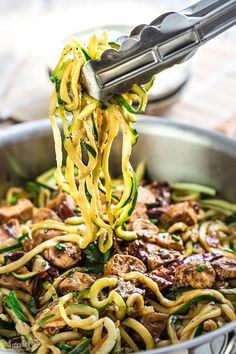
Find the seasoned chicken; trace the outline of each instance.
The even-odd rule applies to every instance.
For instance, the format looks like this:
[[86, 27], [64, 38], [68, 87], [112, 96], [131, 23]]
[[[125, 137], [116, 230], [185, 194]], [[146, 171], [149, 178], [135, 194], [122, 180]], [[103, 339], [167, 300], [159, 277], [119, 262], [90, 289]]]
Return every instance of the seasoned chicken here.
[[75, 203], [73, 199], [66, 193], [64, 192], [60, 192], [53, 200], [49, 201], [48, 206], [47, 204], [48, 207], [56, 212], [62, 220], [64, 220], [75, 215], [75, 211], [74, 213], [75, 207]]
[[150, 312], [143, 315], [141, 317], [140, 321], [144, 326], [150, 333], [153, 337], [156, 343], [159, 339], [163, 332], [166, 327], [169, 316], [167, 314], [154, 312]]
[[163, 271], [161, 272], [158, 271], [158, 269], [155, 269], [147, 274], [147, 278], [148, 277], [156, 283], [161, 291], [168, 287], [172, 286], [173, 282], [173, 281], [167, 280], [173, 277], [166, 275]]
[[159, 233], [156, 238], [156, 243], [161, 246], [168, 249], [171, 249], [179, 251], [183, 251], [184, 248], [182, 239], [178, 236], [166, 233]]
[[145, 273], [146, 271], [146, 267], [143, 262], [139, 259], [135, 257], [128, 255], [124, 255], [116, 254], [105, 264], [104, 271], [104, 275], [119, 275], [127, 273], [134, 271], [139, 271], [137, 272]]
[[148, 270], [153, 270], [161, 266], [161, 265], [165, 265], [174, 261], [181, 258], [181, 254], [177, 251], [173, 250], [168, 250], [157, 245], [149, 243], [146, 244], [147, 256], [147, 266]]
[[215, 270], [217, 277], [219, 280], [223, 280], [229, 278], [235, 278], [236, 276], [236, 260], [230, 258], [224, 257], [222, 257], [211, 262], [212, 265]]
[[56, 213], [56, 212], [48, 208], [39, 208], [35, 213], [35, 214], [32, 219], [32, 223], [38, 223], [46, 220], [50, 220], [61, 221], [61, 219], [59, 217]]
[[137, 202], [134, 210], [129, 220], [130, 223], [132, 224], [136, 219], [140, 218], [144, 219], [148, 219], [147, 210], [147, 209], [145, 205], [145, 204]]
[[163, 248], [158, 245], [140, 240], [136, 240], [131, 243], [130, 244], [127, 249], [128, 254], [138, 258], [147, 265], [148, 270], [152, 270], [157, 268], [161, 266], [161, 265], [165, 265], [181, 258], [181, 256], [180, 252], [173, 250], [168, 250], [164, 248]]
[[[24, 291], [32, 295], [34, 287], [35, 283], [35, 280], [28, 280], [24, 281], [18, 280], [14, 275], [7, 273], [9, 274], [4, 274], [0, 275], [0, 286], [9, 289], [16, 289]], [[30, 271], [24, 266], [14, 272], [20, 274], [26, 274]]]
[[197, 223], [197, 216], [194, 209], [190, 206], [188, 202], [181, 202], [183, 203], [179, 203], [169, 206], [169, 207], [165, 213], [160, 217], [160, 221], [162, 225], [166, 224], [171, 225], [177, 222], [183, 222], [188, 225], [193, 225]]
[[171, 194], [170, 185], [166, 182], [159, 182], [155, 181], [151, 184], [150, 189], [155, 196], [157, 206], [162, 207], [167, 207], [170, 205], [171, 201]]
[[177, 267], [175, 274], [174, 281], [174, 288], [185, 287], [191, 287], [196, 289], [203, 288], [208, 289], [212, 288], [215, 281], [216, 274], [214, 269], [210, 263], [206, 261], [200, 262], [194, 261], [196, 262], [190, 262], [184, 263]]
[[116, 288], [113, 289], [118, 292], [126, 302], [129, 297], [129, 296], [135, 293], [138, 294], [142, 294], [140, 295], [145, 296], [145, 290], [138, 287], [133, 282], [127, 281], [119, 277], [119, 279]]
[[14, 241], [11, 243], [15, 243], [17, 238], [20, 236], [20, 227], [19, 223], [17, 219], [10, 219], [5, 223], [0, 226], [0, 242], [2, 243], [8, 241], [6, 240], [10, 240]]
[[23, 222], [28, 220], [32, 217], [33, 209], [33, 205], [30, 200], [29, 200], [25, 198], [20, 198], [22, 199], [18, 199], [16, 204], [12, 206], [5, 206], [0, 208], [0, 223], [3, 223], [9, 220], [9, 219], [16, 218], [21, 221]]
[[81, 260], [81, 252], [78, 246], [72, 243], [68, 242], [64, 243], [61, 243], [56, 246], [48, 248], [43, 251], [43, 255], [46, 260], [51, 264], [56, 267], [63, 269], [68, 269], [72, 267]]
[[156, 201], [155, 194], [149, 189], [145, 187], [139, 186], [138, 191], [138, 195], [137, 202], [145, 204], [152, 204], [156, 203]]
[[[41, 326], [49, 335], [53, 335], [59, 332], [59, 330], [66, 326], [66, 324], [63, 320], [59, 318], [54, 320], [53, 323], [48, 323], [46, 322], [41, 325]], [[46, 308], [38, 313], [35, 320], [36, 322], [39, 321], [44, 318], [51, 315], [58, 314], [59, 310], [58, 307], [58, 303], [59, 302], [55, 301], [51, 303], [50, 303]]]
[[147, 241], [155, 243], [158, 236], [159, 230], [159, 228], [151, 222], [150, 221], [145, 219], [139, 218], [133, 224], [133, 229], [139, 237], [140, 237]]
[[57, 230], [50, 230], [44, 229], [46, 230], [39, 230], [35, 231], [32, 235], [32, 238], [26, 238], [24, 241], [24, 250], [27, 251], [28, 251], [35, 247], [43, 242], [48, 240], [65, 234], [63, 231]]
[[196, 261], [200, 263], [203, 261], [206, 261], [211, 262], [218, 258], [222, 257], [221, 253], [217, 252], [210, 252], [212, 253], [208, 253], [194, 254], [186, 258], [185, 258], [184, 262], [192, 262]]
[[90, 288], [93, 283], [96, 279], [86, 273], [75, 271], [61, 282], [58, 287], [58, 292], [59, 290], [60, 294], [64, 295], [71, 292], [79, 292], [86, 289]]
[[141, 240], [136, 240], [132, 242], [131, 242], [128, 247], [127, 249], [127, 253], [132, 256], [136, 257], [141, 260], [144, 264], [146, 264], [147, 258], [147, 251], [145, 242]]

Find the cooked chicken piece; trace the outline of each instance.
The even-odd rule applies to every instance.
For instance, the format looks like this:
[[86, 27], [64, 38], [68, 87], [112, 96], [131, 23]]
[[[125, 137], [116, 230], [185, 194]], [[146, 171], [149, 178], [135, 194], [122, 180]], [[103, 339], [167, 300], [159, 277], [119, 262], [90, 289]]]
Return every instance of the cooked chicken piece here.
[[133, 229], [139, 237], [140, 237], [147, 241], [155, 243], [158, 236], [159, 230], [159, 228], [154, 224], [148, 220], [140, 218], [133, 223]]
[[32, 223], [38, 223], [46, 220], [50, 220], [61, 221], [61, 220], [57, 214], [56, 213], [56, 212], [48, 208], [39, 208], [36, 212], [32, 219]]
[[75, 215], [75, 203], [73, 199], [66, 193], [64, 192], [60, 192], [53, 200], [49, 201], [48, 206], [47, 204], [48, 207], [56, 212], [62, 220], [64, 220]]
[[0, 226], [0, 242], [3, 243], [7, 241], [8, 240], [12, 240], [13, 242], [11, 243], [15, 243], [17, 238], [20, 236], [20, 227], [19, 223], [17, 219], [10, 219], [5, 223]]
[[154, 193], [157, 205], [161, 207], [166, 207], [170, 205], [171, 201], [171, 194], [170, 185], [166, 182], [160, 182], [154, 181], [151, 185], [150, 190]]
[[81, 252], [78, 246], [72, 243], [68, 242], [64, 243], [61, 243], [56, 246], [48, 248], [43, 251], [43, 255], [46, 260], [54, 266], [63, 269], [68, 269], [72, 267], [81, 260]]
[[221, 253], [214, 252], [211, 253], [195, 254], [188, 257], [184, 259], [185, 264], [186, 263], [188, 262], [192, 262], [196, 261], [200, 263], [204, 261], [212, 262], [213, 261], [221, 257], [222, 257]]
[[183, 203], [178, 203], [170, 206], [164, 214], [160, 217], [160, 221], [162, 225], [166, 224], [171, 225], [177, 222], [183, 222], [188, 225], [193, 225], [197, 223], [197, 218], [196, 214], [194, 210], [189, 204], [188, 202], [181, 202]]
[[[16, 289], [24, 291], [30, 294], [32, 294], [34, 288], [35, 282], [35, 280], [28, 280], [24, 281], [18, 280], [15, 276], [8, 273], [6, 274], [4, 274], [0, 275], [0, 286], [5, 288], [14, 290]], [[16, 271], [15, 272], [15, 273], [20, 274], [25, 274], [29, 272], [29, 271], [26, 267], [22, 267]]]
[[156, 242], [157, 244], [165, 248], [179, 251], [183, 251], [184, 248], [182, 239], [179, 236], [173, 235], [166, 233], [160, 233], [157, 235]]
[[129, 297], [129, 296], [135, 293], [140, 294], [143, 296], [145, 296], [145, 290], [138, 287], [135, 283], [130, 281], [126, 281], [123, 279], [119, 277], [119, 279], [116, 287], [114, 290], [118, 292], [126, 302]]
[[139, 186], [138, 191], [138, 195], [137, 202], [145, 204], [152, 204], [156, 203], [156, 199], [154, 194], [151, 190], [146, 187]]
[[152, 207], [154, 208], [150, 208], [147, 210], [147, 214], [150, 219], [154, 219], [159, 220], [160, 216], [167, 212], [167, 207]]
[[147, 209], [145, 205], [145, 204], [137, 202], [134, 210], [129, 220], [130, 223], [132, 224], [136, 219], [140, 218], [144, 219], [148, 219], [147, 213]]
[[127, 253], [132, 256], [136, 257], [141, 260], [144, 264], [146, 264], [147, 258], [147, 253], [146, 244], [141, 240], [136, 240], [132, 242], [131, 242], [128, 247], [127, 249]]
[[65, 234], [63, 231], [57, 230], [50, 230], [44, 229], [46, 230], [38, 230], [33, 233], [31, 240], [30, 238], [26, 238], [24, 241], [24, 251], [28, 251], [35, 247], [43, 242]]
[[[53, 320], [53, 323], [47, 322], [46, 322], [40, 326], [47, 331], [49, 335], [53, 335], [59, 332], [59, 330], [66, 326], [66, 323], [61, 319], [60, 319]], [[57, 301], [53, 301], [55, 302], [50, 303], [44, 310], [39, 312], [36, 317], [35, 320], [35, 322], [39, 321], [47, 316], [58, 314], [59, 310]]]
[[225, 257], [221, 257], [223, 258], [220, 258], [211, 262], [212, 265], [215, 270], [217, 277], [219, 280], [223, 280], [229, 278], [235, 278], [236, 276], [236, 260], [229, 258]]
[[149, 312], [151, 313], [147, 313], [141, 316], [141, 320], [140, 321], [144, 326], [150, 333], [156, 342], [158, 342], [159, 339], [163, 332], [166, 327], [168, 319], [169, 316], [167, 314], [154, 312]]
[[218, 237], [214, 235], [206, 235], [205, 239], [207, 243], [210, 247], [217, 248], [219, 247], [220, 243], [220, 241]]
[[188, 262], [181, 265], [177, 267], [175, 274], [174, 280], [174, 284], [173, 288], [186, 287], [190, 287], [198, 289], [200, 288], [211, 289], [215, 281], [216, 274], [214, 269], [209, 262], [205, 261], [200, 263], [196, 261], [194, 262]]
[[16, 218], [21, 221], [25, 221], [29, 220], [32, 216], [33, 210], [33, 205], [30, 200], [29, 200], [25, 198], [20, 198], [22, 199], [18, 199], [16, 204], [12, 206], [8, 206], [2, 207], [0, 209], [0, 223], [3, 223], [9, 220], [9, 219]]
[[161, 266], [161, 265], [165, 265], [174, 261], [181, 258], [181, 254], [177, 251], [173, 250], [168, 250], [157, 245], [149, 243], [146, 244], [147, 256], [147, 266], [148, 270], [153, 270]]
[[94, 283], [95, 279], [96, 278], [94, 278], [88, 274], [81, 272], [78, 271], [74, 272], [66, 278], [60, 283], [58, 287], [58, 292], [59, 290], [60, 294], [64, 295], [71, 292], [79, 292], [86, 289], [90, 288], [93, 283]]
[[116, 254], [105, 264], [104, 271], [104, 275], [119, 275], [127, 273], [134, 271], [139, 271], [137, 272], [145, 273], [146, 271], [146, 267], [142, 261], [135, 257], [128, 255], [124, 255]]
[[159, 246], [159, 245], [154, 244], [150, 243], [146, 243], [141, 240], [136, 240], [131, 243], [130, 244], [127, 249], [128, 254], [129, 254], [140, 259], [143, 263], [147, 264], [147, 266], [148, 270], [152, 270], [157, 268], [161, 266], [161, 265], [165, 265], [181, 258], [181, 256], [180, 252], [173, 250], [168, 250]]
[[172, 280], [172, 281], [167, 280], [166, 278], [172, 278], [174, 278], [169, 275], [166, 276], [168, 277], [164, 277], [162, 276], [158, 273], [162, 273], [162, 275], [165, 275], [164, 272], [159, 272], [158, 269], [157, 269], [147, 274], [148, 277], [156, 283], [161, 291], [168, 287], [172, 286], [173, 282], [173, 279]]

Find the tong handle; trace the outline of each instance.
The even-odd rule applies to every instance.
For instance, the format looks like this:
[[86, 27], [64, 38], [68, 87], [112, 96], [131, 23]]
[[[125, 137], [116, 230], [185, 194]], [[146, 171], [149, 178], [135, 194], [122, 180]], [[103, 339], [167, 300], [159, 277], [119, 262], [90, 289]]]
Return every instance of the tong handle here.
[[203, 0], [199, 2], [180, 12], [189, 17], [195, 18], [199, 18], [199, 22], [197, 25], [197, 30], [202, 42], [209, 40], [231, 27], [236, 23], [236, 0], [217, 0], [219, 1], [211, 0]]
[[131, 33], [130, 37], [126, 37], [122, 42], [120, 52], [113, 49], [106, 50], [103, 54], [100, 61], [95, 60], [91, 60], [85, 64], [83, 68], [84, 79], [84, 86], [92, 96], [102, 101], [108, 99], [114, 94], [118, 94], [129, 91], [133, 83], [143, 84], [149, 81], [153, 75], [158, 73], [169, 67], [183, 62], [189, 59], [201, 45], [236, 24], [236, 0], [203, 0], [179, 12], [173, 12], [167, 13], [159, 17], [149, 25], [141, 25], [135, 28]]

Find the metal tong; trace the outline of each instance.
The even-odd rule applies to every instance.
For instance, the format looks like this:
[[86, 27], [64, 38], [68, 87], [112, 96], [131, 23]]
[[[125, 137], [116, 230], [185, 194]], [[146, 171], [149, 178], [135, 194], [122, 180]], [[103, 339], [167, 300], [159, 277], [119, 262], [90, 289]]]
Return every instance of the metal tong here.
[[101, 101], [105, 101], [115, 94], [120, 94], [129, 91], [134, 83], [139, 84], [144, 84], [150, 81], [152, 76], [176, 64], [182, 63], [194, 55], [197, 49], [202, 45], [219, 34], [236, 24], [236, 0], [203, 0], [179, 12], [172, 12], [166, 13], [156, 19], [149, 25], [139, 25], [131, 32], [130, 36], [125, 36], [121, 37], [116, 41], [121, 45], [120, 50], [110, 49], [105, 51], [102, 55], [100, 60], [91, 60], [86, 63], [83, 68], [83, 80], [84, 86], [88, 93], [95, 98]]

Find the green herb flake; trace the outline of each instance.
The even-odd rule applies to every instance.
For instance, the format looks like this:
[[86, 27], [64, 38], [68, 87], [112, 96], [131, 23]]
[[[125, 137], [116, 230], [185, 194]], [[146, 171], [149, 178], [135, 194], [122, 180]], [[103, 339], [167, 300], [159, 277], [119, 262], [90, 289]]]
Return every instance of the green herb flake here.
[[57, 250], [61, 251], [65, 251], [66, 249], [66, 245], [60, 243], [55, 246]]
[[205, 268], [206, 267], [202, 264], [198, 264], [196, 267], [196, 269], [198, 272], [202, 272]]
[[36, 307], [36, 302], [34, 298], [34, 297], [31, 296], [29, 303], [29, 310], [33, 315], [37, 315], [39, 312], [39, 311]]
[[88, 270], [89, 271], [93, 273], [98, 273], [102, 272], [105, 264], [109, 259], [110, 257], [110, 250], [104, 253], [101, 252], [95, 242], [91, 243], [90, 243], [86, 249], [84, 250], [85, 256], [86, 254], [85, 266]]
[[173, 240], [178, 242], [179, 240], [180, 242], [180, 237], [174, 234], [173, 233], [172, 238]]
[[15, 205], [17, 203], [17, 199], [16, 195], [13, 195], [10, 200], [10, 204], [13, 205]]

